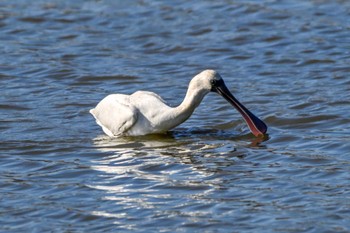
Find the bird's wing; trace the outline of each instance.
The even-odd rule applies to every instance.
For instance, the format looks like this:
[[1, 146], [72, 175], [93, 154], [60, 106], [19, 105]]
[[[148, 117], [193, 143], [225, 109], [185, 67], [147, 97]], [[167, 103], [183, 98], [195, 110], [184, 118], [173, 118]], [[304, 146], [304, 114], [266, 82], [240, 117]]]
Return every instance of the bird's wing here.
[[105, 133], [110, 136], [118, 136], [123, 134], [133, 126], [137, 120], [137, 109], [131, 104], [129, 100], [129, 96], [120, 94], [114, 94], [106, 97], [96, 106], [96, 108], [90, 110], [90, 112], [95, 118], [98, 125], [100, 125]]

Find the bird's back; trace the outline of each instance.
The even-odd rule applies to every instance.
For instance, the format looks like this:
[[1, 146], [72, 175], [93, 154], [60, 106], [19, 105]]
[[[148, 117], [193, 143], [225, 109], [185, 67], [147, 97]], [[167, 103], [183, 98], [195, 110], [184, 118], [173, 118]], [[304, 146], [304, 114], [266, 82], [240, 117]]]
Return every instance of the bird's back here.
[[151, 133], [159, 133], [159, 125], [161, 122], [160, 116], [170, 108], [166, 105], [164, 100], [158, 95], [152, 92], [142, 91], [137, 91], [131, 95], [115, 94], [110, 95], [101, 100], [95, 108], [90, 110], [90, 112], [95, 118], [98, 125], [100, 125], [105, 133], [110, 136], [131, 135], [143, 135]]
[[138, 91], [130, 96], [130, 101], [133, 105], [138, 111], [139, 116], [137, 121], [133, 127], [132, 127], [128, 133], [130, 135], [144, 135], [154, 133], [159, 133], [164, 132], [168, 130], [168, 128], [164, 127], [164, 118], [167, 114], [171, 109], [160, 96], [152, 92], [144, 91]]

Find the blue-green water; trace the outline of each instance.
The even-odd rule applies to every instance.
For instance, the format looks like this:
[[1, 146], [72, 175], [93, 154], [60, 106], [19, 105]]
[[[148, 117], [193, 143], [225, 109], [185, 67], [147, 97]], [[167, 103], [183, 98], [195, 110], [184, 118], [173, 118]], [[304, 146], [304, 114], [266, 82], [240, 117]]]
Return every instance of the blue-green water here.
[[[350, 232], [350, 226], [350, 38], [350, 1], [203, 1], [199, 2], [177, 1], [15, 1], [0, 1], [0, 162], [0, 232]], [[250, 133], [239, 114], [217, 95], [210, 93], [188, 121], [168, 134], [133, 138], [110, 139], [104, 135], [88, 111], [105, 96], [112, 93], [130, 93], [142, 89], [156, 92], [173, 106], [182, 102], [190, 78], [208, 67], [220, 72], [229, 88], [241, 102], [269, 125], [269, 134], [265, 141], [257, 139]]]

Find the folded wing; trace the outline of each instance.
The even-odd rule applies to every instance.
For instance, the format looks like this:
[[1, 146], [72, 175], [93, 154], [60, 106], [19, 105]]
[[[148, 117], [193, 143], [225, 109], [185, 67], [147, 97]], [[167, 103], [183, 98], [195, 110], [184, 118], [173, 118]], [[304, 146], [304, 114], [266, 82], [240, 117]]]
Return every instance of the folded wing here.
[[138, 113], [137, 109], [130, 103], [128, 95], [118, 94], [114, 94], [106, 97], [93, 109], [89, 110], [96, 120], [97, 124], [101, 126], [104, 132], [109, 136], [118, 136], [122, 135], [132, 127], [135, 123], [137, 121]]

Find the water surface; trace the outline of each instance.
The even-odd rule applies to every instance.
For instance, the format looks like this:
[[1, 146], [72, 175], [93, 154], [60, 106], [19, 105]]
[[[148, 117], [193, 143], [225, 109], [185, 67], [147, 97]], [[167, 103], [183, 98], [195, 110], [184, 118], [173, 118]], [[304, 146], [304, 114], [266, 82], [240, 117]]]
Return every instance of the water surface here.
[[[0, 232], [258, 232], [350, 232], [350, 119], [350, 66], [350, 1], [203, 1], [195, 3], [184, 1], [51, 1], [16, 1], [0, 1], [0, 86], [0, 157]], [[236, 97], [269, 125], [269, 135], [262, 140], [252, 135], [238, 113], [218, 95], [209, 94], [187, 122], [165, 135], [114, 139], [104, 136], [88, 111], [109, 93], [129, 93], [141, 89], [157, 92], [174, 107], [184, 98], [189, 79], [207, 67], [218, 70]]]

